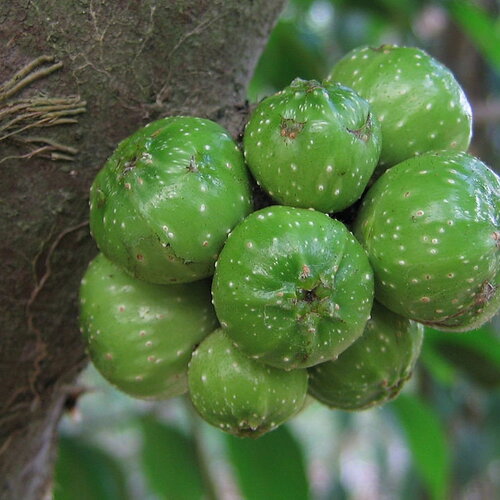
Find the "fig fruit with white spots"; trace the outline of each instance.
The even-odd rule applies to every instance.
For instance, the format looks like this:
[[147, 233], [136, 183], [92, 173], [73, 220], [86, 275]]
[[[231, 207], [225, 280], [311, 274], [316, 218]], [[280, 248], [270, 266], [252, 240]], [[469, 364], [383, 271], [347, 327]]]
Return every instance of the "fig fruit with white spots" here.
[[500, 178], [480, 160], [465, 153], [449, 151], [424, 154], [407, 160], [389, 169], [378, 179], [365, 196], [355, 223], [355, 234], [367, 251], [375, 276], [375, 298], [396, 313], [432, 326], [437, 329], [463, 331], [475, 329], [492, 317], [500, 307]]
[[252, 213], [232, 231], [218, 259], [212, 289], [214, 305], [221, 325], [237, 346], [246, 354], [262, 362], [279, 368], [288, 369], [309, 367], [336, 357], [361, 335], [369, 317], [373, 299], [373, 274], [364, 250], [342, 223], [316, 211], [282, 206], [272, 206]]
[[378, 120], [371, 112], [368, 103], [351, 89], [336, 84], [307, 81], [297, 78], [285, 89], [263, 100], [252, 114], [244, 132], [244, 152], [249, 168], [259, 184], [280, 204], [304, 208], [312, 208], [327, 213], [341, 211], [359, 199], [367, 184], [378, 162], [381, 148], [381, 134]]
[[238, 350], [223, 330], [219, 329], [208, 336], [194, 352], [188, 369], [189, 394], [194, 406], [204, 420], [224, 431], [242, 437], [258, 437], [280, 425], [294, 415], [303, 407], [307, 394], [308, 370], [297, 370], [287, 371], [267, 366], [249, 358]]
[[179, 395], [187, 391], [187, 367], [194, 347], [207, 335], [219, 326], [211, 303], [209, 279], [187, 284], [165, 285], [150, 284], [132, 278], [100, 253], [90, 264], [84, 276], [80, 289], [80, 324], [91, 360], [102, 376], [120, 390], [136, 398], [151, 399], [164, 399]]
[[380, 160], [381, 167], [389, 167], [415, 155], [434, 150], [451, 150], [466, 151], [470, 143], [472, 131], [472, 115], [470, 105], [461, 87], [449, 69], [420, 48], [391, 45], [383, 45], [379, 47], [363, 46], [356, 48], [345, 55], [332, 69], [328, 80], [351, 87], [370, 103], [371, 108], [380, 121], [382, 132], [382, 150]]
[[121, 142], [94, 180], [90, 195], [90, 229], [100, 249], [107, 257], [136, 278], [155, 283], [163, 284], [195, 281], [212, 275], [216, 258], [230, 230], [253, 209], [249, 178], [241, 152], [227, 131], [212, 121], [200, 118], [183, 116], [164, 118], [148, 125]]
[[383, 404], [395, 398], [400, 392], [405, 383], [410, 379], [416, 362], [420, 353], [423, 337], [423, 325], [395, 314], [374, 301], [371, 317], [366, 326], [363, 335], [357, 340], [335, 360], [326, 362], [309, 369], [309, 393], [318, 400], [329, 407], [346, 410], [362, 410]]

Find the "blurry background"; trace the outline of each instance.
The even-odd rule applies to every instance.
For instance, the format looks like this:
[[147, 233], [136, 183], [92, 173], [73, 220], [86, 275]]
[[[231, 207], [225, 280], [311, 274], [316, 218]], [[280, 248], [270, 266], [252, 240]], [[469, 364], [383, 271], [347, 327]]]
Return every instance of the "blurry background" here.
[[[68, 401], [68, 412], [61, 424], [61, 434], [55, 482], [55, 500], [150, 500], [157, 499], [188, 500], [202, 498], [264, 500], [314, 500], [443, 499], [492, 500], [500, 497], [500, 322], [497, 318], [480, 330], [466, 334], [446, 334], [427, 330], [423, 351], [414, 376], [398, 399], [382, 408], [356, 413], [329, 410], [314, 402], [290, 423], [256, 441], [233, 438], [209, 426], [196, 417], [184, 397], [161, 403], [142, 403], [117, 392], [89, 366], [74, 389], [75, 407]], [[338, 59], [357, 45], [393, 43], [422, 47], [450, 68], [464, 88], [473, 108], [475, 124], [471, 152], [499, 172], [500, 142], [500, 3], [494, 0], [468, 1], [385, 0], [291, 0], [276, 28], [259, 63], [248, 94], [252, 103], [288, 85], [295, 77], [321, 80]]]

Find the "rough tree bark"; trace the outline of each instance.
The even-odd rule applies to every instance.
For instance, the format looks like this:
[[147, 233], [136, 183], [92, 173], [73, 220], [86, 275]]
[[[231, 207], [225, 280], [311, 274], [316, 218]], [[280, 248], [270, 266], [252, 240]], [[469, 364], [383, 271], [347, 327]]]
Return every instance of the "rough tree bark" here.
[[0, 229], [0, 337], [0, 498], [5, 499], [39, 499], [49, 495], [56, 431], [72, 381], [86, 362], [76, 322], [77, 315], [76, 300], [79, 280], [95, 249], [86, 225], [89, 184], [118, 141], [146, 122], [165, 115], [186, 114], [212, 118], [237, 135], [244, 121], [246, 85], [285, 0], [114, 0], [14, 0], [0, 3], [0, 198], [2, 218]]

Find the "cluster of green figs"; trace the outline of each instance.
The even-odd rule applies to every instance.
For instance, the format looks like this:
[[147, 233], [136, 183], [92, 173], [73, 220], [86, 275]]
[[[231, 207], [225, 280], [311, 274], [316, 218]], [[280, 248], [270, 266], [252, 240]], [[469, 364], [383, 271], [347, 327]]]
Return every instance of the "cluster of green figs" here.
[[[384, 45], [380, 47], [358, 47], [341, 59], [323, 82], [295, 79], [288, 87], [262, 100], [252, 111], [239, 145], [223, 127], [207, 119], [187, 116], [168, 117], [152, 122], [122, 141], [95, 178], [90, 191], [90, 228], [100, 252], [88, 267], [80, 288], [80, 323], [90, 357], [101, 374], [117, 388], [136, 398], [161, 400], [187, 393], [197, 412], [209, 423], [234, 435], [258, 437], [293, 417], [312, 399], [339, 410], [363, 410], [393, 399], [411, 376], [421, 348], [425, 325], [452, 332], [471, 331], [492, 318], [500, 306], [500, 179], [487, 165], [467, 152], [471, 138], [472, 112], [465, 95], [450, 70], [419, 48]], [[255, 205], [255, 193], [265, 193], [269, 202]]]

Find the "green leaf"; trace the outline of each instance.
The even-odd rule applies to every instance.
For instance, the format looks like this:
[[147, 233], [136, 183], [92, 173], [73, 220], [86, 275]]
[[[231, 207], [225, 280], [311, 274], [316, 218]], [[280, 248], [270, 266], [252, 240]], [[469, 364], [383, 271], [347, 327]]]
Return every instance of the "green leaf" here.
[[486, 11], [469, 1], [455, 0], [448, 3], [445, 2], [449, 9], [451, 16], [469, 37], [476, 46], [491, 65], [500, 71], [500, 22], [489, 15]]
[[128, 498], [125, 478], [120, 466], [112, 456], [100, 449], [78, 438], [70, 437], [61, 437], [59, 441], [58, 458], [56, 463], [53, 496], [54, 500], [124, 500]]
[[409, 449], [412, 455], [414, 465], [416, 470], [427, 489], [432, 499], [439, 500], [447, 498], [450, 472], [450, 454], [443, 426], [435, 412], [427, 405], [417, 397], [402, 393], [396, 400], [390, 403], [390, 407], [394, 412], [398, 419], [405, 434]]
[[143, 434], [142, 463], [144, 473], [151, 489], [162, 499], [183, 500], [194, 500], [202, 498], [204, 490], [203, 480], [196, 454], [195, 441], [177, 429], [161, 422], [149, 416], [141, 419], [141, 426]]
[[427, 328], [425, 334], [426, 343], [444, 360], [463, 373], [469, 378], [488, 389], [500, 387], [500, 341], [491, 324], [488, 324], [479, 329], [463, 333], [457, 333], [442, 332]]
[[231, 435], [225, 436], [230, 458], [235, 470], [239, 485], [245, 500], [304, 500], [309, 498], [309, 487], [304, 462], [303, 452], [298, 442], [289, 431], [285, 425], [255, 440], [238, 438]]
[[424, 341], [418, 364], [422, 364], [436, 380], [449, 387], [456, 381], [457, 373], [455, 367], [440, 354], [433, 342], [428, 342], [424, 336]]
[[500, 339], [491, 323], [489, 323], [480, 328], [468, 332], [460, 333], [444, 332], [427, 328], [425, 332], [426, 337], [435, 342], [445, 342], [471, 348], [487, 357], [493, 363], [500, 365]]

